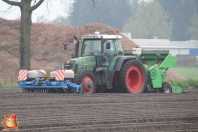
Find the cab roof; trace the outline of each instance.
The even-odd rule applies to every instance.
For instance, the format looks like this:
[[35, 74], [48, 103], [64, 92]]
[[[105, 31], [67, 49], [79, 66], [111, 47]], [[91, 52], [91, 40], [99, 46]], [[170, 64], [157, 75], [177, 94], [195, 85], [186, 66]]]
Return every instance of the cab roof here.
[[120, 39], [123, 37], [119, 35], [112, 35], [102, 34], [98, 34], [94, 33], [96, 34], [91, 34], [83, 36], [82, 39], [96, 39], [96, 38], [100, 39], [102, 35], [103, 39]]

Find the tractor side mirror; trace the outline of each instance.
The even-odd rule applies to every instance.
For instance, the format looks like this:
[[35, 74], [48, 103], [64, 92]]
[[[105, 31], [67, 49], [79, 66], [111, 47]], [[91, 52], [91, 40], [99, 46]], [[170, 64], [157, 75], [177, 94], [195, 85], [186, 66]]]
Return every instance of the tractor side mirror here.
[[106, 49], [110, 49], [110, 43], [108, 41], [106, 44]]
[[65, 41], [63, 44], [64, 46], [64, 50], [67, 50], [67, 43]]

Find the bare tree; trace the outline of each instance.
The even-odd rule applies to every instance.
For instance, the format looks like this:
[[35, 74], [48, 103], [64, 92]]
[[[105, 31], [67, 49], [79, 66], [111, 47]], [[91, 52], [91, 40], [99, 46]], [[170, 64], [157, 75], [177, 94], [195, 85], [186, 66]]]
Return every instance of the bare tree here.
[[20, 2], [16, 1], [6, 0], [1, 0], [13, 6], [18, 6], [20, 8], [21, 12], [20, 32], [20, 48], [19, 46], [20, 52], [20, 69], [25, 69], [30, 70], [31, 68], [30, 55], [31, 49], [30, 51], [31, 31], [32, 22], [31, 15], [32, 17], [32, 12], [36, 9], [42, 4], [44, 0], [21, 0]]
[[[25, 69], [30, 70], [31, 68], [31, 64], [30, 60], [31, 56], [31, 43], [30, 45], [31, 39], [31, 30], [32, 22], [31, 15], [32, 17], [32, 12], [40, 6], [44, 1], [45, 0], [20, 0], [20, 3], [19, 0], [1, 0], [8, 4], [12, 6], [17, 6], [20, 8], [21, 12], [20, 32], [20, 45], [19, 49], [20, 55], [20, 69]], [[92, 2], [92, 6], [96, 8], [95, 4], [95, 0], [87, 0]]]

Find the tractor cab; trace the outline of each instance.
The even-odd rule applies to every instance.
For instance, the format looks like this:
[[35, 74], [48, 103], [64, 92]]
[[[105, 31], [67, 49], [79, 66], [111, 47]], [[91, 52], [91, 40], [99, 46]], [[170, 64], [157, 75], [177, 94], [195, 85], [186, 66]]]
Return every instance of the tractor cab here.
[[96, 58], [97, 67], [108, 67], [112, 61], [112, 59], [116, 56], [120, 54], [123, 54], [123, 52], [120, 40], [121, 36], [117, 35], [112, 35], [100, 34], [99, 32], [95, 32], [95, 34], [89, 35], [84, 36], [83, 38], [83, 42], [81, 52], [81, 57], [90, 56], [95, 56]]

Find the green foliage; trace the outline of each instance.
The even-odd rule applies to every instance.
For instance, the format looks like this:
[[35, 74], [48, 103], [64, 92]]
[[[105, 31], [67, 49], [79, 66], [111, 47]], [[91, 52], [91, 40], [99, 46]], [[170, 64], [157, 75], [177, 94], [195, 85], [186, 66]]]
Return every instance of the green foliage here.
[[164, 12], [164, 11], [160, 4], [155, 0], [152, 2], [143, 2], [138, 5], [137, 9], [129, 18], [123, 28], [123, 32], [131, 32], [132, 36], [132, 38], [153, 38], [156, 36], [159, 38], [165, 38], [170, 39], [172, 34], [171, 35], [172, 25], [172, 21], [168, 21], [168, 14]]
[[169, 80], [168, 82], [173, 86], [175, 86], [183, 88], [189, 88], [190, 87], [188, 81], [186, 80]]
[[70, 18], [69, 17], [57, 16], [54, 20], [47, 22], [51, 24], [62, 25], [71, 25]]
[[44, 17], [46, 16], [38, 16], [36, 20], [38, 23], [44, 23], [46, 24], [50, 21]]
[[129, 3], [128, 4], [129, 0], [100, 0], [93, 2], [96, 4], [94, 5], [91, 0], [87, 0], [86, 2], [82, 0], [76, 0], [73, 5], [73, 10], [71, 13], [71, 21], [73, 26], [81, 26], [88, 23], [101, 23], [109, 25], [114, 28], [119, 28], [121, 31], [125, 21], [130, 15], [131, 11]]
[[198, 88], [198, 80], [190, 79], [188, 80], [189, 86], [192, 86], [194, 88]]
[[170, 17], [169, 16], [169, 20], [173, 20], [174, 21], [174, 25], [172, 33], [173, 34], [172, 36], [173, 40], [180, 40], [178, 41], [189, 40], [191, 38], [190, 34], [185, 34], [188, 29], [189, 24], [190, 26], [190, 21], [193, 15], [197, 12], [198, 12], [198, 1], [196, 0], [158, 0], [159, 2], [162, 6], [165, 11], [169, 13]]
[[181, 67], [175, 66], [177, 67], [170, 68], [178, 74], [182, 76], [187, 79], [197, 79], [198, 81], [198, 66], [186, 67]]
[[190, 35], [192, 40], [198, 40], [198, 15], [196, 14], [194, 14], [191, 19], [191, 24], [188, 28], [187, 32], [185, 33], [188, 35]]
[[130, 5], [131, 12], [133, 13], [136, 9], [138, 5], [138, 0], [127, 0], [129, 5]]
[[17, 84], [13, 84], [8, 82], [2, 83], [4, 82], [0, 82], [0, 87], [17, 87]]
[[198, 88], [198, 80], [193, 79], [190, 79], [186, 80], [166, 80], [173, 86], [175, 86], [183, 88]]

